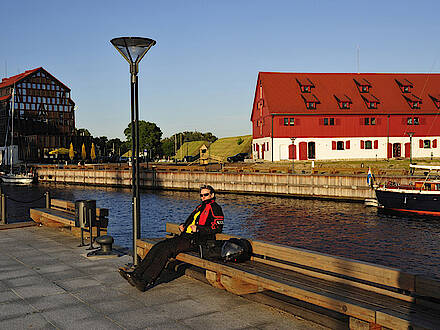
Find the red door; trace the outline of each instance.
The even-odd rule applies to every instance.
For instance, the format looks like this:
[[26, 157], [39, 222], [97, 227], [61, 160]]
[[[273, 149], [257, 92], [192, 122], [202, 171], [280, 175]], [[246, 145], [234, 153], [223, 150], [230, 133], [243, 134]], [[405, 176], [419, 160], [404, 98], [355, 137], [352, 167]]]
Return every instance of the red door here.
[[390, 143], [388, 143], [387, 152], [387, 157], [388, 159], [392, 158], [392, 144]]
[[307, 160], [307, 143], [305, 142], [300, 142], [299, 145], [299, 160]]
[[297, 159], [296, 150], [296, 145], [294, 145], [290, 144], [288, 149], [289, 151], [289, 159]]
[[411, 149], [410, 147], [410, 143], [405, 143], [405, 158], [410, 158], [410, 153]]

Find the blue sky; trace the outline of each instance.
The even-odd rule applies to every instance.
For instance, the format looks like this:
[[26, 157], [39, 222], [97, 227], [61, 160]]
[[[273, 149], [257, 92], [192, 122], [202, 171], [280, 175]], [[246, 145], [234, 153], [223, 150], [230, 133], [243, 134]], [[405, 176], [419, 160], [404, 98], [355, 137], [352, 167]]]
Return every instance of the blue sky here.
[[94, 136], [123, 137], [123, 132], [130, 120], [129, 65], [108, 41], [112, 38], [122, 36], [136, 36], [153, 38], [158, 42], [140, 62], [139, 85], [140, 118], [157, 124], [166, 137], [180, 131], [193, 130], [212, 133], [219, 137], [251, 134], [250, 114], [258, 71], [301, 72], [357, 72], [357, 47], [359, 47], [360, 72], [440, 72], [440, 26], [438, 16], [440, 5], [439, 1], [263, 1], [257, 0], [189, 1], [111, 1], [16, 0], [2, 3], [2, 32], [0, 36], [0, 77], [8, 76], [42, 66], [72, 89], [72, 97], [78, 107], [76, 114], [76, 127], [89, 129]]

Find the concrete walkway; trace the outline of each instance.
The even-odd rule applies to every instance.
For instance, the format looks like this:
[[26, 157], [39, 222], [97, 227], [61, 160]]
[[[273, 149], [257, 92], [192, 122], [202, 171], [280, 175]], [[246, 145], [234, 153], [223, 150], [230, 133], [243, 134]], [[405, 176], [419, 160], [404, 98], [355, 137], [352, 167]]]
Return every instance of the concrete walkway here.
[[54, 229], [43, 227], [28, 227], [26, 228], [0, 230], [0, 329], [50, 329], [54, 328], [67, 329], [251, 329], [320, 329], [318, 325], [215, 288], [186, 276], [159, 285], [144, 293], [139, 292], [122, 279], [117, 272], [118, 267], [127, 263], [132, 259], [128, 256], [110, 259], [90, 260], [85, 257], [86, 249], [77, 247], [80, 240]]

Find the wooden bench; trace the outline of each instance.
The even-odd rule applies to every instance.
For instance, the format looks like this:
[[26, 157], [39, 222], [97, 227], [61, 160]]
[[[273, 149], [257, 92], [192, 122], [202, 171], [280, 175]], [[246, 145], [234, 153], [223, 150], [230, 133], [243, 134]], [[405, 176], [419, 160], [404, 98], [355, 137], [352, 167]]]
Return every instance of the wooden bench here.
[[[74, 235], [79, 237], [81, 234], [81, 228], [75, 226], [75, 203], [70, 201], [55, 199], [51, 199], [50, 208], [38, 208], [30, 209], [30, 216], [32, 220], [43, 225], [51, 227], [56, 227], [66, 229]], [[94, 226], [92, 226], [92, 234], [96, 237], [98, 233], [98, 224], [100, 228], [100, 234], [104, 236], [107, 232], [108, 220], [108, 209], [102, 208], [96, 208], [96, 221]], [[89, 237], [88, 231], [84, 232], [85, 239]]]
[[[421, 328], [432, 329], [440, 329], [440, 281], [404, 272], [398, 269], [297, 248], [259, 241], [251, 241], [253, 249], [253, 256], [250, 261], [238, 264], [218, 262], [202, 259], [195, 253], [181, 253], [175, 259], [204, 269], [206, 278], [213, 286], [241, 295], [260, 292], [268, 290], [286, 296], [348, 316], [350, 328], [361, 328], [382, 327], [396, 329]], [[144, 239], [137, 242], [137, 254], [142, 258], [156, 241]], [[177, 224], [166, 223], [166, 231], [172, 235], [180, 233]], [[224, 234], [218, 234], [217, 239], [224, 240], [234, 237]]]

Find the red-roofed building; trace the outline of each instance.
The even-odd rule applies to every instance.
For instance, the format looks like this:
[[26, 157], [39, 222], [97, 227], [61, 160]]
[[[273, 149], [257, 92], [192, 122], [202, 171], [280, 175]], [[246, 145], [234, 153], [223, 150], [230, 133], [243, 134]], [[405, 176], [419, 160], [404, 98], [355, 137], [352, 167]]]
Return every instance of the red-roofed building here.
[[[70, 97], [70, 89], [44, 69], [40, 67], [8, 78], [3, 78], [0, 84], [0, 145], [11, 145], [11, 139], [10, 134], [11, 130], [11, 115], [12, 104], [14, 104], [14, 139], [13, 144], [18, 146], [20, 160], [41, 160], [51, 149], [69, 146], [75, 126], [74, 109], [75, 104]], [[14, 103], [12, 99], [13, 91], [15, 96]]]
[[[251, 117], [253, 128], [253, 158], [277, 161], [291, 159], [308, 160], [409, 158], [412, 153], [412, 158], [431, 157], [440, 157], [440, 147], [438, 143], [440, 136], [440, 74], [380, 73], [283, 73], [259, 72]], [[409, 135], [413, 135], [411, 145]]]

